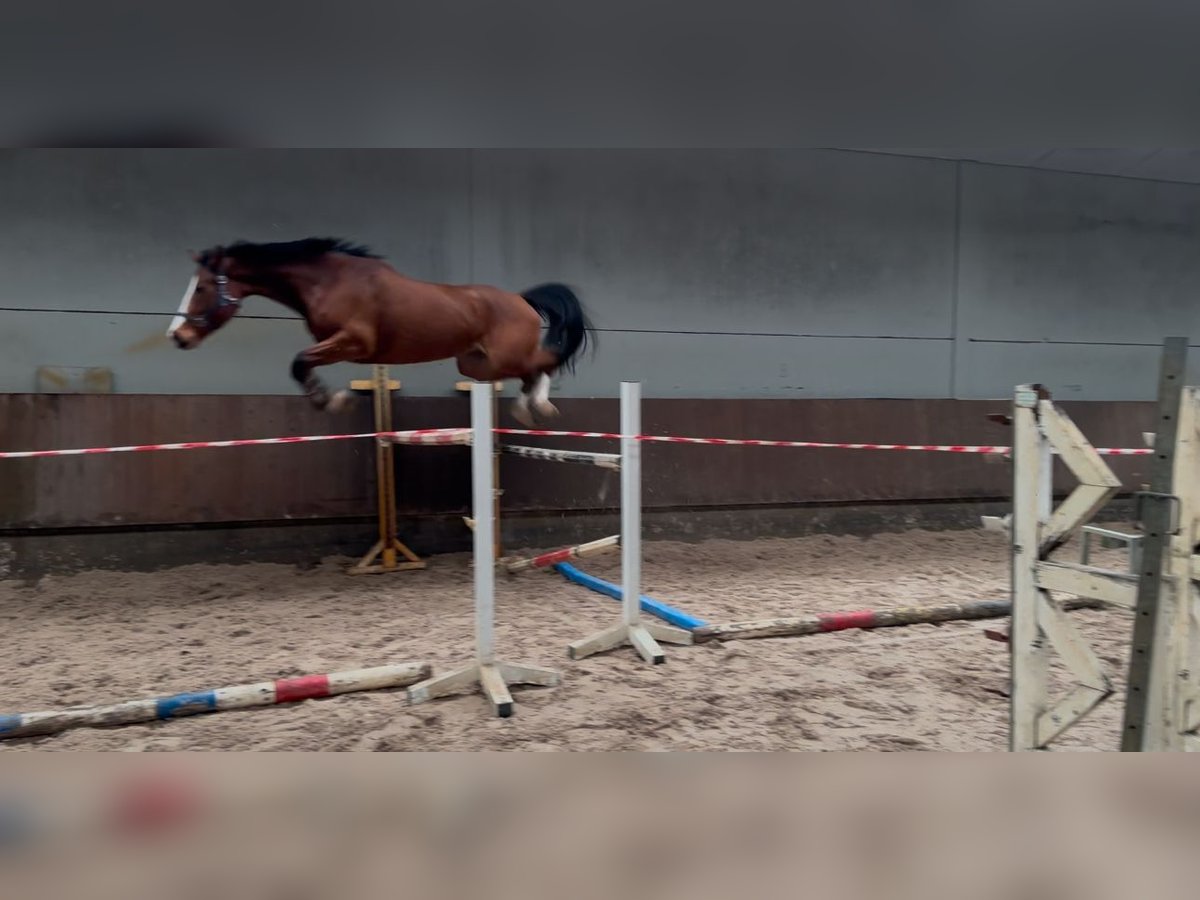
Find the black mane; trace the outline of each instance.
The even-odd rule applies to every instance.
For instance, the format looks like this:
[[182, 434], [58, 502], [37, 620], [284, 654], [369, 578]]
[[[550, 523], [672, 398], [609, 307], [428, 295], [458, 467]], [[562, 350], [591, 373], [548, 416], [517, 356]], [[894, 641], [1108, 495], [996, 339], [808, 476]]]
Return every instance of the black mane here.
[[257, 243], [240, 241], [228, 246], [218, 246], [207, 249], [199, 255], [201, 264], [210, 267], [223, 257], [246, 265], [265, 267], [312, 261], [328, 253], [340, 253], [363, 258], [383, 258], [363, 245], [355, 244], [336, 238], [309, 237], [304, 239], [285, 242]]

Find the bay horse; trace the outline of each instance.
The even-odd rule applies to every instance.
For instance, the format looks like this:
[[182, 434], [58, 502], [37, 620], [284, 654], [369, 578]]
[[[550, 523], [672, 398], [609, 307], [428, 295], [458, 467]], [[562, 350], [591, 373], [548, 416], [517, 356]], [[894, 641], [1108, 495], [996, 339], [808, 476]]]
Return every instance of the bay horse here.
[[[313, 369], [340, 362], [403, 365], [455, 358], [460, 374], [478, 381], [521, 379], [522, 388], [511, 412], [527, 428], [558, 413], [549, 399], [550, 375], [561, 369], [573, 372], [576, 355], [595, 339], [593, 328], [576, 294], [564, 284], [546, 283], [516, 294], [488, 285], [457, 285], [420, 281], [402, 275], [369, 248], [334, 238], [308, 238], [289, 242], [253, 243], [243, 241], [190, 254], [197, 267], [167, 334], [180, 349], [192, 349], [232, 319], [247, 296], [260, 295], [276, 301], [299, 314], [317, 342], [295, 356], [290, 371], [315, 407], [337, 412], [351, 396], [347, 390], [332, 395]], [[545, 340], [540, 340], [543, 321], [547, 326]]]

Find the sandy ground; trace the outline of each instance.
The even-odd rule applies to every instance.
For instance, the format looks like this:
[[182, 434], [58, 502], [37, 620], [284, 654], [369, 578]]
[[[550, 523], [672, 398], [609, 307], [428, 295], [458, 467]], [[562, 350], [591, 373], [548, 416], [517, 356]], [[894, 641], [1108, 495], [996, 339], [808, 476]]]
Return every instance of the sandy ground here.
[[[649, 667], [627, 647], [574, 663], [565, 657], [565, 644], [617, 620], [619, 604], [546, 572], [498, 578], [497, 639], [501, 659], [556, 667], [563, 677], [557, 688], [516, 688], [516, 714], [506, 721], [492, 718], [480, 694], [466, 694], [408, 707], [402, 690], [366, 693], [105, 730], [86, 729], [0, 744], [1, 749], [108, 750], [1005, 750], [1007, 739], [1007, 648], [983, 636], [983, 629], [1008, 626], [1001, 620], [668, 648], [668, 663]], [[0, 582], [0, 618], [9, 637], [0, 665], [8, 689], [2, 711], [16, 712], [121, 700], [397, 662], [428, 661], [441, 673], [472, 655], [471, 578], [468, 555], [435, 557], [426, 571], [378, 577], [347, 577], [342, 558], [308, 570], [276, 565], [190, 566], [152, 574], [98, 572], [45, 578], [35, 585]], [[827, 536], [747, 542], [651, 543], [646, 546], [645, 592], [712, 622], [1007, 596], [1006, 546], [1001, 536], [979, 532], [909, 532], [865, 539]], [[1115, 611], [1071, 613], [1121, 685], [1131, 619]], [[1054, 745], [1058, 750], [1116, 749], [1121, 693]], [[619, 581], [619, 558], [613, 554], [580, 566], [601, 577]]]

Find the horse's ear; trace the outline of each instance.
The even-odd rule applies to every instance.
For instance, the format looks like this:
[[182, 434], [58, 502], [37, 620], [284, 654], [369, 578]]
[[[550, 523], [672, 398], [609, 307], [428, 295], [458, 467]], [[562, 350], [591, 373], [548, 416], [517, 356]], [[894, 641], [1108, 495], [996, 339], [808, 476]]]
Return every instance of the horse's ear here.
[[195, 263], [200, 264], [201, 260], [200, 254], [197, 252], [192, 250], [188, 250], [188, 255]]

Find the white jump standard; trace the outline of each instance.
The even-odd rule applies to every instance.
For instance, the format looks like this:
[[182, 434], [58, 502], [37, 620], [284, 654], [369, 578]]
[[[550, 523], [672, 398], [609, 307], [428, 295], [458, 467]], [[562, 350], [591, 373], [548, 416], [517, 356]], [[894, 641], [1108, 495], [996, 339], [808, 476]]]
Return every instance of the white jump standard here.
[[573, 659], [579, 659], [627, 644], [632, 645], [647, 663], [658, 664], [665, 662], [665, 655], [657, 641], [678, 644], [692, 644], [692, 634], [687, 630], [649, 621], [643, 622], [640, 617], [641, 571], [641, 434], [640, 383], [621, 382], [621, 524], [620, 545], [622, 556], [622, 618], [620, 622], [602, 631], [568, 645], [568, 656]]
[[498, 717], [509, 717], [513, 711], [513, 702], [507, 684], [558, 685], [560, 677], [554, 670], [496, 661], [494, 646], [494, 616], [495, 550], [493, 524], [493, 387], [491, 383], [476, 383], [471, 388], [472, 436], [471, 440], [473, 512], [475, 527], [473, 531], [476, 657], [474, 662], [457, 670], [432, 678], [408, 688], [407, 695], [411, 705], [478, 685]]

